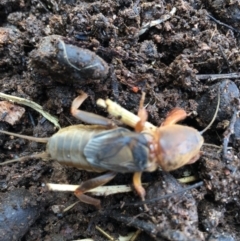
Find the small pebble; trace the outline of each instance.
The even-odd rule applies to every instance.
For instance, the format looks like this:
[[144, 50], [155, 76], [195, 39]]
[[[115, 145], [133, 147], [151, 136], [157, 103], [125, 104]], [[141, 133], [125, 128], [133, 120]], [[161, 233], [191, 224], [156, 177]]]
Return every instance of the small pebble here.
[[25, 110], [24, 108], [13, 104], [7, 101], [0, 101], [0, 121], [4, 121], [12, 125], [16, 124], [21, 118], [25, 112]]
[[197, 111], [199, 116], [200, 123], [202, 126], [206, 126], [212, 119], [214, 115], [217, 105], [218, 95], [218, 90], [220, 85], [220, 106], [217, 115], [216, 119], [219, 123], [225, 120], [230, 120], [232, 116], [233, 112], [233, 104], [235, 99], [240, 97], [239, 96], [239, 90], [235, 83], [229, 80], [225, 80], [221, 82], [214, 85], [210, 87], [208, 91], [204, 94], [203, 95], [198, 102], [198, 107]]
[[215, 233], [210, 236], [208, 240], [209, 241], [235, 241], [235, 240], [230, 234], [226, 233], [222, 232], [224, 233]]
[[96, 53], [91, 51], [87, 49], [81, 48], [71, 44], [68, 44], [66, 39], [62, 36], [58, 35], [51, 35], [43, 38], [40, 42], [38, 48], [32, 51], [29, 56], [31, 60], [30, 63], [40, 74], [48, 76], [51, 72], [51, 77], [56, 81], [61, 82], [66, 84], [73, 83], [84, 84], [88, 83], [88, 80], [96, 80], [103, 79], [107, 77], [109, 71], [109, 67], [107, 63], [100, 57]]
[[21, 239], [25, 234], [38, 217], [40, 213], [40, 209], [38, 204], [35, 202], [36, 198], [28, 191], [24, 189], [15, 189], [17, 190], [10, 191], [5, 193], [0, 196], [0, 201], [1, 205], [0, 210], [0, 241], [16, 241]]

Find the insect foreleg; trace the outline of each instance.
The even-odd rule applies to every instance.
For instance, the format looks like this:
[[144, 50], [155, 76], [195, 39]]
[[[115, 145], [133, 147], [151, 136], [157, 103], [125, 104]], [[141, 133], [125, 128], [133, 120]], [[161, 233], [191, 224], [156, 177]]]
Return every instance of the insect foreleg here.
[[182, 109], [177, 107], [175, 108], [169, 113], [168, 114], [166, 118], [162, 124], [160, 125], [162, 126], [166, 126], [175, 124], [180, 121], [185, 119], [187, 117], [187, 113]]
[[111, 128], [115, 126], [115, 124], [110, 120], [101, 116], [88, 112], [80, 110], [77, 109], [80, 107], [80, 106], [88, 96], [87, 94], [83, 92], [80, 96], [76, 97], [72, 103], [71, 110], [71, 114], [76, 118], [86, 123], [106, 126]]

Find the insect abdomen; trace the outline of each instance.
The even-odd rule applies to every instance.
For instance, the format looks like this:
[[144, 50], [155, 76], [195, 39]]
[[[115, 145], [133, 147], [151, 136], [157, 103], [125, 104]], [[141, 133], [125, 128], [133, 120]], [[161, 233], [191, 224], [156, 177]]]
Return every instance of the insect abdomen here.
[[51, 157], [51, 159], [55, 160], [64, 165], [73, 166], [83, 170], [94, 172], [100, 172], [105, 171], [104, 169], [93, 167], [86, 159], [83, 152], [84, 149], [89, 140], [95, 135], [104, 130], [106, 130], [101, 127], [97, 126], [92, 126], [77, 125], [68, 127], [62, 129], [51, 137], [48, 142], [47, 147], [47, 151]]

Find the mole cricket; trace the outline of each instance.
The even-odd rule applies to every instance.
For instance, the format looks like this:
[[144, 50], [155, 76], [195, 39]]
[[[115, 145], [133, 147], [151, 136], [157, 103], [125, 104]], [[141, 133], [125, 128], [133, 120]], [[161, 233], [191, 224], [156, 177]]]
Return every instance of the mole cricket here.
[[135, 132], [122, 127], [117, 127], [113, 121], [98, 115], [78, 109], [87, 97], [87, 93], [83, 93], [72, 101], [71, 113], [74, 117], [90, 125], [79, 124], [63, 128], [49, 138], [40, 138], [22, 135], [0, 130], [1, 133], [10, 135], [38, 142], [46, 143], [46, 151], [40, 153], [11, 160], [0, 163], [2, 165], [18, 161], [23, 161], [30, 158], [41, 158], [47, 160], [55, 160], [64, 165], [72, 166], [79, 169], [93, 172], [106, 173], [98, 177], [82, 182], [74, 192], [75, 196], [81, 201], [95, 206], [100, 209], [100, 200], [91, 197], [84, 194], [86, 191], [105, 184], [114, 178], [117, 173], [133, 173], [133, 184], [135, 189], [142, 200], [145, 200], [145, 190], [142, 185], [141, 180], [142, 172], [153, 172], [159, 167], [165, 171], [173, 171], [185, 165], [196, 162], [200, 156], [200, 150], [204, 142], [202, 135], [213, 123], [217, 115], [220, 99], [218, 94], [218, 104], [213, 119], [205, 129], [200, 132], [192, 127], [176, 124], [177, 122], [186, 118], [187, 114], [184, 109], [178, 108], [173, 109], [167, 116], [165, 120], [160, 127], [156, 127], [147, 121], [147, 113], [143, 105], [145, 97], [145, 92], [142, 96], [139, 107], [138, 116], [126, 110], [111, 100], [98, 100], [97, 104], [106, 108], [109, 113], [114, 116], [119, 118], [122, 122], [134, 128]]

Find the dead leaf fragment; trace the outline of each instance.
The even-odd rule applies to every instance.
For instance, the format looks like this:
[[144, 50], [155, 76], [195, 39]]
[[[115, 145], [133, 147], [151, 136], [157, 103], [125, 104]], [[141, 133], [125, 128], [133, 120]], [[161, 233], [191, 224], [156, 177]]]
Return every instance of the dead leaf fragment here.
[[25, 112], [25, 110], [24, 108], [13, 104], [7, 101], [0, 101], [0, 121], [4, 121], [12, 125], [13, 125], [19, 121]]

